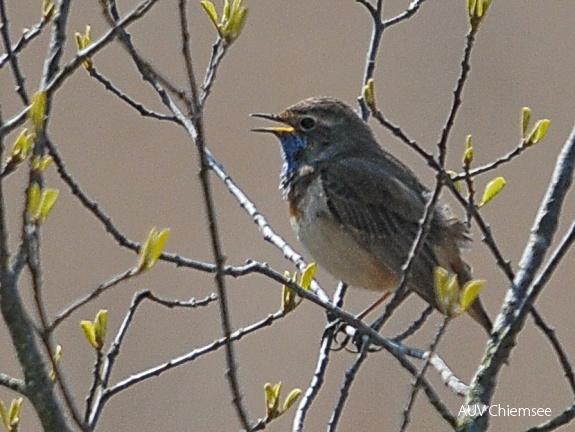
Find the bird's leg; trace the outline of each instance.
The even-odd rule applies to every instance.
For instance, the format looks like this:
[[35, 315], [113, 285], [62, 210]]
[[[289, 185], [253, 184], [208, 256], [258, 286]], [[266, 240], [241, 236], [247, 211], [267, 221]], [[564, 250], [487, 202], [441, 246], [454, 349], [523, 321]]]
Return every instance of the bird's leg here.
[[[335, 341], [339, 344], [337, 347], [332, 350], [337, 351], [344, 349], [349, 352], [359, 352], [357, 351], [360, 341], [360, 335], [358, 331], [352, 336], [348, 334], [345, 330], [346, 323], [342, 322], [338, 324], [338, 328], [336, 331], [336, 337]], [[379, 306], [390, 296], [391, 292], [386, 292], [376, 301], [357, 316], [358, 319], [362, 320], [370, 313]], [[347, 348], [348, 343], [353, 339], [356, 350], [351, 349]], [[343, 340], [339, 341], [337, 339], [337, 335], [344, 334]], [[379, 348], [375, 349], [370, 348], [370, 351], [379, 351]]]
[[371, 305], [363, 311], [357, 316], [358, 319], [362, 320], [370, 313], [384, 302], [390, 296], [391, 292], [389, 291], [385, 293], [377, 300]]
[[[358, 353], [363, 342], [361, 337], [363, 333], [355, 329], [353, 335], [349, 334], [346, 329], [348, 325], [347, 323], [340, 321], [337, 325], [334, 340], [338, 345], [331, 349], [336, 352], [344, 349], [348, 352], [353, 353]], [[376, 352], [381, 350], [381, 347], [369, 347], [367, 352]], [[343, 340], [339, 341], [338, 338], [340, 334], [344, 334]], [[351, 340], [353, 343], [351, 348], [347, 346]]]

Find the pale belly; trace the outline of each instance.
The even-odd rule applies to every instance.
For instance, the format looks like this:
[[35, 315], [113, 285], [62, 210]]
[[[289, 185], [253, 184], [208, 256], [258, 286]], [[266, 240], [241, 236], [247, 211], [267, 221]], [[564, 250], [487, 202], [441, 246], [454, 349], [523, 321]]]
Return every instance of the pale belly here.
[[334, 277], [353, 286], [372, 290], [385, 291], [394, 289], [398, 281], [397, 277], [384, 265], [364, 248], [360, 246], [351, 233], [345, 231], [334, 221], [319, 217], [312, 222], [304, 220], [297, 221], [292, 217], [292, 224], [300, 241], [312, 256], [314, 260]]

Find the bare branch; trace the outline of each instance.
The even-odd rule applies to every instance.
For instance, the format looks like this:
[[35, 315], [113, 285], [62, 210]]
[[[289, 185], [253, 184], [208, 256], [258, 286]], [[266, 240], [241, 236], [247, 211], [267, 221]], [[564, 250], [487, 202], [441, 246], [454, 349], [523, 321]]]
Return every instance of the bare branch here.
[[328, 325], [325, 330], [321, 340], [317, 363], [312, 379], [299, 404], [293, 421], [292, 432], [303, 432], [305, 419], [312, 404], [322, 387], [327, 369], [329, 357], [335, 334], [336, 326]]
[[89, 70], [89, 74], [102, 84], [103, 84], [106, 89], [111, 92], [123, 101], [139, 112], [142, 116], [154, 118], [160, 120], [165, 120], [177, 123], [176, 117], [155, 112], [146, 108], [140, 103], [136, 101], [116, 87], [111, 81], [97, 71], [95, 67], [92, 66]]
[[565, 409], [562, 413], [547, 422], [535, 427], [529, 429], [524, 432], [549, 432], [558, 429], [559, 427], [569, 423], [575, 418], [575, 403], [569, 407]]
[[397, 24], [410, 18], [418, 11], [420, 7], [426, 0], [413, 0], [405, 11], [398, 15], [383, 22], [384, 28], [388, 28], [393, 25]]
[[40, 22], [36, 24], [31, 28], [26, 31], [20, 38], [11, 48], [7, 54], [0, 56], [0, 70], [11, 57], [16, 55], [20, 53], [28, 44], [41, 34], [43, 29], [50, 22], [44, 15]]
[[398, 431], [403, 432], [407, 429], [410, 419], [411, 412], [415, 404], [415, 401], [420, 388], [420, 384], [428, 368], [431, 364], [431, 360], [435, 355], [436, 350], [441, 339], [444, 335], [450, 321], [450, 317], [445, 317], [430, 346], [429, 352], [421, 369], [417, 375], [411, 391], [405, 408], [404, 408], [401, 422]]
[[456, 87], [453, 93], [453, 99], [451, 108], [449, 112], [448, 117], [442, 130], [440, 139], [437, 144], [438, 152], [439, 152], [438, 161], [440, 166], [445, 167], [446, 147], [449, 136], [454, 124], [457, 113], [462, 102], [462, 95], [465, 84], [469, 75], [470, 67], [470, 59], [478, 27], [474, 28], [470, 29], [466, 39], [466, 44], [462, 61], [461, 62], [461, 68]]
[[136, 275], [137, 273], [137, 268], [132, 268], [124, 272], [101, 284], [88, 294], [82, 298], [77, 300], [57, 315], [53, 322], [48, 326], [46, 327], [48, 332], [52, 332], [74, 312], [81, 307], [93, 300], [106, 291], [124, 281]]
[[[572, 182], [573, 172], [575, 168], [575, 126], [560, 153], [546, 196], [543, 199], [520, 263], [520, 269], [513, 282], [513, 286], [508, 290], [501, 312], [496, 321], [494, 331], [495, 338], [489, 341], [486, 353], [482, 362], [483, 366], [474, 377], [466, 403], [470, 405], [477, 403], [488, 405], [495, 390], [495, 384], [499, 371], [515, 345], [515, 340], [524, 323], [526, 313], [530, 310], [536, 298], [546, 281], [549, 273], [543, 272], [534, 283], [536, 272], [540, 266], [554, 236], [565, 198]], [[483, 430], [488, 425], [488, 416], [479, 416], [466, 421], [463, 430], [467, 432]], [[564, 253], [559, 248], [555, 256], [560, 260]], [[549, 269], [553, 269], [557, 264], [552, 258]], [[569, 235], [562, 244], [566, 244], [572, 241]]]
[[16, 85], [16, 91], [20, 97], [24, 105], [29, 105], [29, 100], [25, 85], [25, 78], [20, 68], [18, 58], [13, 52], [9, 32], [9, 23], [6, 11], [5, 2], [4, 0], [0, 0], [0, 32], [8, 60], [9, 60]]

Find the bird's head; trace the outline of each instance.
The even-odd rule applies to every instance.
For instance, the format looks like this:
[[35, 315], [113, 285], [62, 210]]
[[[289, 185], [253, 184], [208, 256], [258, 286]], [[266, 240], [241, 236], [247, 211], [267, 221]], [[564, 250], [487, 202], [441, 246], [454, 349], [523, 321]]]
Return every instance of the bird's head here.
[[281, 123], [277, 126], [253, 129], [253, 131], [272, 133], [280, 140], [288, 174], [296, 170], [302, 165], [309, 165], [313, 167], [317, 164], [331, 159], [340, 155], [372, 149], [377, 145], [369, 128], [361, 119], [350, 106], [337, 99], [328, 97], [314, 97], [302, 101], [290, 107], [278, 114], [270, 114], [258, 113], [251, 116], [263, 118]]

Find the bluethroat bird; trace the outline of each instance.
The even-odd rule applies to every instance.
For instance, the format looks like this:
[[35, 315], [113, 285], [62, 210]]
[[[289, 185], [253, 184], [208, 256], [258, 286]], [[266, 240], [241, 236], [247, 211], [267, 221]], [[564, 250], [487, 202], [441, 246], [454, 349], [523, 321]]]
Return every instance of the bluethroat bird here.
[[[350, 106], [339, 100], [327, 97], [314, 97], [300, 102], [277, 114], [255, 114], [251, 115], [279, 122], [281, 126], [252, 129], [256, 131], [273, 133], [280, 140], [284, 163], [281, 175], [280, 187], [288, 202], [291, 223], [300, 241], [318, 263], [337, 279], [354, 286], [388, 293], [396, 287], [400, 279], [403, 265], [417, 234], [429, 192], [412, 171], [378, 144], [371, 130]], [[457, 275], [461, 286], [471, 279], [471, 269], [461, 256], [461, 248], [471, 241], [466, 225], [453, 217], [445, 205], [438, 203], [433, 213], [430, 227], [421, 251], [413, 263], [408, 288], [439, 311], [434, 286], [434, 268], [440, 266]], [[492, 324], [478, 297], [467, 311], [489, 334], [492, 329]]]

